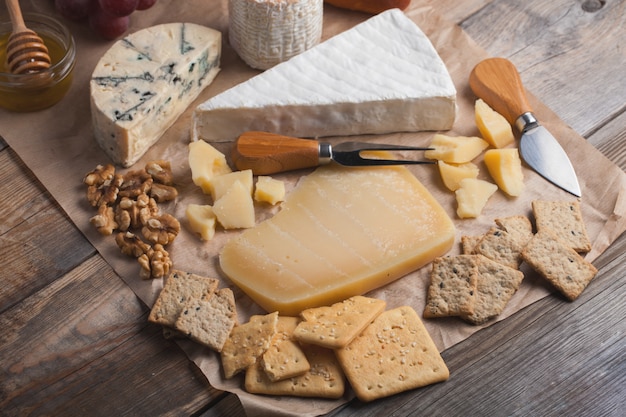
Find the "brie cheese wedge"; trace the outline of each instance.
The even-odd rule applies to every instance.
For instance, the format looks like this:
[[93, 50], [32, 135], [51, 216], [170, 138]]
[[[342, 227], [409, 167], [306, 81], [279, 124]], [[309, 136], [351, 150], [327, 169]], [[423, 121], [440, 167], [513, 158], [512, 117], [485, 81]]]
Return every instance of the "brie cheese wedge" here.
[[392, 9], [375, 16], [262, 73], [207, 100], [195, 109], [193, 120], [194, 139], [202, 139], [212, 142], [232, 141], [245, 131], [257, 130], [299, 137], [339, 136], [429, 130], [446, 130], [452, 127], [456, 114], [456, 89], [444, 63], [428, 38], [417, 25], [398, 9]]

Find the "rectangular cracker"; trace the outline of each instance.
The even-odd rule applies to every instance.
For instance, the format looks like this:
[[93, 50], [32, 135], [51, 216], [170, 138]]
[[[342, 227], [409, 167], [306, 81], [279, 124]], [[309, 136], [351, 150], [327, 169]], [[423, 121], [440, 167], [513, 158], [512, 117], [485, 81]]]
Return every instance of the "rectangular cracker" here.
[[191, 273], [179, 270], [173, 270], [166, 279], [163, 288], [160, 293], [151, 310], [148, 320], [153, 323], [173, 327], [177, 320], [187, 301], [194, 299], [198, 299], [209, 298], [216, 290], [219, 282], [217, 279], [205, 277]]
[[477, 325], [482, 324], [493, 318], [501, 314], [504, 308], [511, 298], [517, 291], [525, 275], [520, 271], [501, 264], [487, 258], [482, 255], [475, 255], [478, 259], [478, 276], [475, 301], [473, 314], [469, 315], [462, 315], [461, 318], [473, 324]]
[[478, 272], [477, 258], [472, 255], [459, 255], [455, 256], [437, 258], [433, 261], [430, 277], [431, 281], [428, 290], [426, 304], [423, 315], [426, 318], [466, 315], [472, 314], [474, 310], [474, 303]]
[[270, 343], [270, 345], [261, 358], [260, 364], [262, 369], [270, 380], [274, 382], [300, 375], [310, 370], [310, 364], [307, 359], [305, 354], [298, 343], [294, 339], [293, 334], [295, 329], [300, 321], [299, 317], [278, 316], [277, 331]]
[[494, 220], [497, 226], [511, 235], [519, 242], [522, 247], [532, 238], [533, 234], [532, 224], [527, 216], [519, 215], [501, 218], [497, 218]]
[[521, 262], [521, 252], [526, 243], [526, 239], [520, 240], [518, 235], [496, 227], [492, 227], [482, 238], [475, 248], [473, 253], [483, 255], [488, 258], [495, 261], [512, 268], [517, 269]]
[[222, 348], [221, 353], [221, 360], [225, 377], [229, 379], [257, 362], [258, 358], [265, 353], [269, 346], [272, 339], [277, 332], [278, 313], [274, 312], [269, 314], [252, 316], [248, 322], [234, 327]]
[[573, 249], [550, 230], [544, 230], [538, 232], [530, 241], [522, 253], [523, 259], [567, 298], [572, 301], [578, 297], [597, 273], [597, 269], [590, 263], [583, 258]]
[[301, 342], [313, 344], [333, 349], [344, 347], [352, 340], [378, 315], [385, 310], [386, 303], [382, 300], [360, 296], [354, 296], [329, 306], [306, 309], [300, 314], [303, 319], [294, 330], [294, 337]]
[[411, 307], [405, 306], [383, 312], [349, 345], [336, 351], [338, 360], [357, 397], [363, 401], [371, 401], [412, 389], [447, 380], [449, 376], [449, 371], [438, 350], [416, 312]]
[[214, 293], [209, 299], [191, 299], [186, 304], [174, 325], [175, 329], [184, 334], [191, 339], [216, 351], [220, 352], [237, 321], [237, 316], [234, 295], [230, 288], [223, 288]]
[[573, 249], [578, 252], [587, 252], [591, 250], [591, 245], [583, 219], [579, 201], [552, 201], [536, 200], [532, 202], [532, 208], [536, 223], [537, 231], [551, 230], [557, 236]]
[[245, 389], [252, 394], [282, 395], [304, 397], [311, 397], [337, 399], [343, 396], [345, 389], [345, 378], [333, 350], [313, 345], [303, 345], [302, 348], [310, 365], [310, 370], [300, 375], [274, 382], [270, 380], [261, 367], [259, 362], [247, 368], [245, 378]]

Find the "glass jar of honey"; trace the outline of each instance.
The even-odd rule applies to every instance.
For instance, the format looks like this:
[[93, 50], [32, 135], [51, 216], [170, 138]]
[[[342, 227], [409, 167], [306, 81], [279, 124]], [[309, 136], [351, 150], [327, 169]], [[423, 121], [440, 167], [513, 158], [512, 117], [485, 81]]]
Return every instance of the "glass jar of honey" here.
[[27, 27], [39, 35], [48, 49], [51, 60], [51, 66], [47, 69], [33, 74], [11, 74], [7, 66], [6, 57], [7, 43], [12, 31], [11, 22], [0, 22], [0, 107], [17, 112], [26, 112], [39, 110], [47, 108], [55, 104], [62, 99], [70, 88], [76, 57], [76, 47], [72, 35], [64, 25], [52, 17], [36, 13], [24, 13], [23, 17]]

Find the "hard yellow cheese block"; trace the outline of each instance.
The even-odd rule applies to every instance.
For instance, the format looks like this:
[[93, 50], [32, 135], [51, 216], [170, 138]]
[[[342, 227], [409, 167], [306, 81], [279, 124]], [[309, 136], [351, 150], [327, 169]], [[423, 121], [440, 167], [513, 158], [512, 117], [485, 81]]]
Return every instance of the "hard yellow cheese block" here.
[[295, 315], [306, 308], [331, 304], [385, 285], [423, 266], [450, 249], [455, 237], [454, 225], [448, 215], [423, 185], [405, 167], [348, 168], [331, 165], [319, 168], [300, 182], [283, 203], [281, 211], [271, 218], [243, 232], [226, 243], [220, 254], [220, 264], [224, 273], [237, 285], [268, 312], [278, 311], [285, 315]]

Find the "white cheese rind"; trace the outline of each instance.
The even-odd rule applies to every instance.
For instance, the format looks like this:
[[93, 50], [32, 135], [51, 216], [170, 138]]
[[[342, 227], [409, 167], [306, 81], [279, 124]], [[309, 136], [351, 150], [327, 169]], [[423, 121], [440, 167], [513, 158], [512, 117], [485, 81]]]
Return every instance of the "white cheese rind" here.
[[234, 141], [244, 131], [258, 130], [300, 137], [340, 136], [362, 134], [379, 134], [404, 131], [445, 130], [452, 128], [456, 114], [456, 90], [448, 71], [431, 42], [418, 26], [397, 8], [382, 13], [202, 103], [194, 112], [194, 132], [197, 137], [214, 142]]
[[321, 39], [323, 23], [323, 0], [229, 0], [229, 40], [232, 47], [247, 64], [254, 68], [264, 70], [289, 59], [305, 51], [318, 44]]
[[135, 163], [162, 135], [169, 128], [205, 87], [211, 83], [219, 71], [221, 51], [221, 32], [199, 25], [187, 23], [169, 23], [155, 26], [138, 31], [116, 42], [99, 61], [93, 72], [90, 84], [91, 96], [91, 110], [94, 133], [97, 142], [115, 163], [128, 167]]

